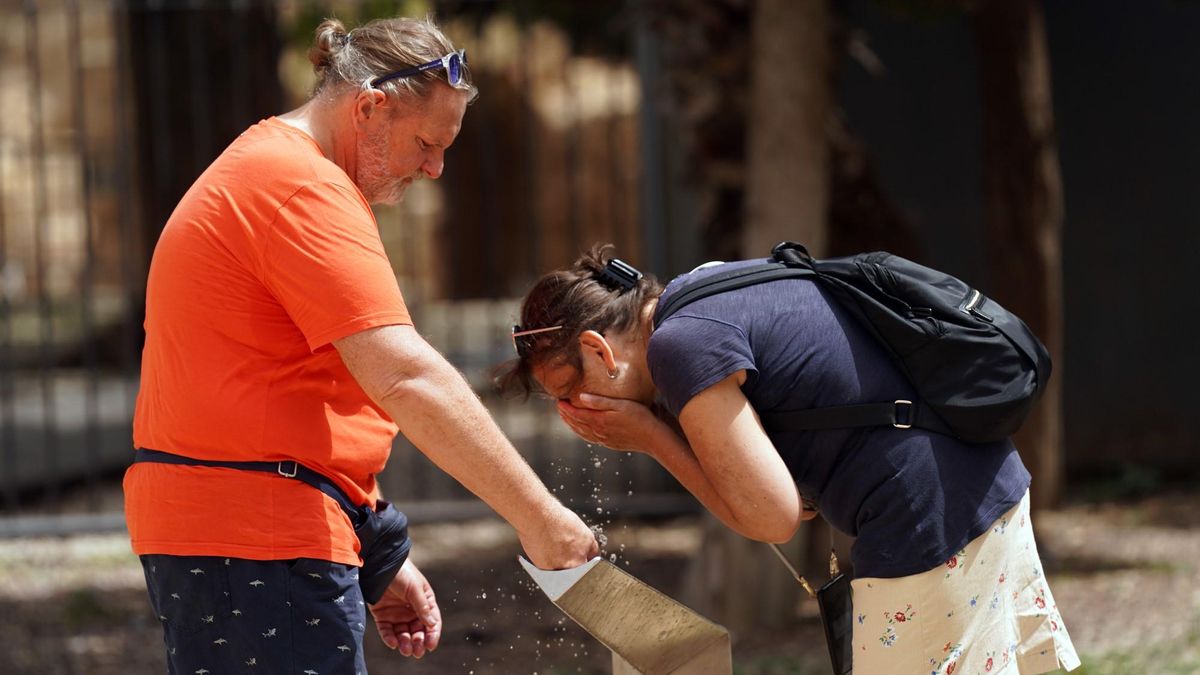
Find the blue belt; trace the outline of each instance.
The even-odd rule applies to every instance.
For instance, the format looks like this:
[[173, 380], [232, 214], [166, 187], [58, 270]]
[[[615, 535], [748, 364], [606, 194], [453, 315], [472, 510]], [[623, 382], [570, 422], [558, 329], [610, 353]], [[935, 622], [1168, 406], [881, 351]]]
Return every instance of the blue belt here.
[[226, 461], [197, 459], [150, 449], [136, 449], [134, 463], [146, 462], [255, 471], [274, 474], [303, 482], [319, 490], [336, 501], [346, 513], [356, 527], [363, 522], [368, 507], [355, 505], [349, 497], [328, 477], [297, 462], [288, 460], [276, 462], [260, 461]]
[[334, 499], [349, 517], [359, 542], [359, 553], [363, 562], [359, 582], [366, 600], [370, 605], [378, 602], [406, 560], [412, 544], [407, 532], [408, 518], [388, 502], [378, 499], [374, 506], [356, 506], [345, 493], [327, 477], [294, 461], [251, 461], [243, 462], [196, 459], [155, 450], [137, 449], [134, 462], [147, 462], [256, 471], [275, 474], [306, 483]]

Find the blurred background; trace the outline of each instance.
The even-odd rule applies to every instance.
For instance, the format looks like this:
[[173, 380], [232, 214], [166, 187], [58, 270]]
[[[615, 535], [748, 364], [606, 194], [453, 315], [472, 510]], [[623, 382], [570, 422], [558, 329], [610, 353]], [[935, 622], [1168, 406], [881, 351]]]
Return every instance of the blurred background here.
[[[568, 433], [545, 403], [502, 401], [490, 389], [489, 369], [509, 357], [518, 299], [532, 281], [598, 241], [615, 242], [619, 256], [665, 280], [707, 260], [765, 256], [779, 239], [800, 240], [821, 256], [882, 248], [958, 275], [1020, 314], [1052, 349], [1056, 372], [1040, 408], [1017, 439], [1033, 478], [1040, 539], [1060, 604], [1090, 673], [1200, 673], [1199, 529], [1200, 367], [1191, 330], [1199, 308], [1185, 262], [1200, 253], [1200, 135], [1192, 132], [1200, 105], [1200, 1], [876, 0], [2, 0], [0, 9], [0, 364], [0, 672], [150, 672], [166, 665], [121, 515], [120, 477], [130, 458], [130, 423], [137, 389], [147, 266], [158, 234], [182, 192], [236, 135], [255, 121], [300, 105], [314, 81], [306, 55], [314, 27], [327, 15], [353, 26], [375, 17], [432, 14], [467, 55], [482, 96], [469, 109], [441, 180], [416, 183], [403, 204], [376, 211], [392, 263], [419, 330], [467, 375], [512, 439], [558, 496], [608, 532], [608, 554], [632, 571], [733, 629], [739, 673], [821, 673], [824, 645], [814, 614], [777, 562], [700, 518], [695, 502], [651, 461], [587, 447]], [[446, 647], [420, 663], [401, 665], [369, 636], [372, 672], [503, 673], [608, 672], [606, 652], [529, 588], [512, 562], [516, 539], [478, 502], [400, 438], [382, 480], [384, 490], [414, 518], [447, 619]], [[814, 526], [787, 547], [809, 570], [816, 570], [829, 536]]]

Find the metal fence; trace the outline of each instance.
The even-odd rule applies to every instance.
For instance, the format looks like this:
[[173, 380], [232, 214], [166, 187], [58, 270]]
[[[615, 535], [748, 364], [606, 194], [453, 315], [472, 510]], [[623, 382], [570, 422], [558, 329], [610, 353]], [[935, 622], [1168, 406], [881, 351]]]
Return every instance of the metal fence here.
[[[234, 136], [251, 123], [300, 102], [311, 78], [303, 54], [318, 18], [335, 13], [351, 25], [370, 16], [421, 10], [421, 3], [116, 0], [32, 0], [0, 7], [6, 29], [0, 39], [0, 258], [0, 493], [9, 533], [119, 523], [119, 479], [131, 453], [130, 427], [138, 377], [145, 274], [155, 238], [183, 190]], [[604, 45], [585, 45], [569, 25], [533, 13], [545, 3], [456, 3], [441, 23], [456, 42], [467, 45], [483, 95], [469, 111], [442, 181], [419, 184], [402, 206], [377, 212], [386, 244], [419, 330], [469, 376], [511, 438], [564, 501], [602, 516], [614, 509], [635, 513], [680, 508], [674, 481], [648, 459], [588, 450], [565, 430], [548, 406], [500, 401], [489, 393], [486, 372], [509, 354], [504, 333], [516, 315], [516, 295], [541, 271], [564, 264], [593, 240], [615, 241], [625, 255], [653, 269], [671, 269], [666, 228], [671, 168], [659, 134], [663, 114], [654, 95], [655, 54], [640, 3], [585, 3]], [[481, 506], [400, 437], [382, 481], [385, 491], [423, 519], [481, 512]], [[13, 515], [58, 514], [54, 520], [14, 526]], [[98, 521], [72, 519], [82, 514], [106, 514]]]
[[133, 310], [146, 262], [137, 258], [130, 204], [129, 134], [125, 74], [119, 51], [119, 23], [110, 6], [70, 1], [53, 5], [29, 2], [0, 11], [10, 31], [3, 37], [4, 66], [0, 73], [0, 99], [6, 112], [0, 122], [0, 319], [0, 455], [4, 509], [14, 510], [29, 496], [56, 504], [65, 488], [81, 482], [89, 486], [93, 508], [105, 470], [130, 447], [128, 429], [136, 383], [139, 329]]

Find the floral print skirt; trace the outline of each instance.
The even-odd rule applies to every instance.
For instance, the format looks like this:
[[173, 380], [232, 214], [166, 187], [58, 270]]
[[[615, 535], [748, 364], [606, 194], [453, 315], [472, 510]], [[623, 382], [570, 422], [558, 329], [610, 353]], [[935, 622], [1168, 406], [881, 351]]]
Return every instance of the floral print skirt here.
[[852, 581], [854, 611], [853, 644], [854, 675], [894, 674], [899, 675], [1007, 675], [1044, 673], [1061, 668], [1072, 670], [1081, 664], [1044, 576], [1030, 523], [1028, 494], [981, 535], [936, 569], [899, 579], [862, 578]]

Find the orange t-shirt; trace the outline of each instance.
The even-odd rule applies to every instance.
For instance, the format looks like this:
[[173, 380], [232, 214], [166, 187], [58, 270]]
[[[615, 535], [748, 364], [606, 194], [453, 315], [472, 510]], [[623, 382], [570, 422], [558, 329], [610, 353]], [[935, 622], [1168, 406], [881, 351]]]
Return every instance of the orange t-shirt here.
[[[257, 461], [295, 460], [335, 480], [353, 500], [365, 504], [378, 494], [375, 477], [384, 467], [398, 426], [372, 402], [349, 373], [331, 342], [371, 327], [411, 322], [368, 204], [347, 174], [323, 155], [312, 137], [272, 117], [248, 129], [198, 178], [169, 218], [155, 249], [148, 278], [145, 346], [133, 430], [134, 446], [208, 460]], [[264, 560], [306, 557], [359, 565], [358, 543], [348, 519], [335, 501], [307, 484], [266, 473], [219, 468], [137, 463], [124, 478], [126, 518], [135, 554], [228, 556]]]

